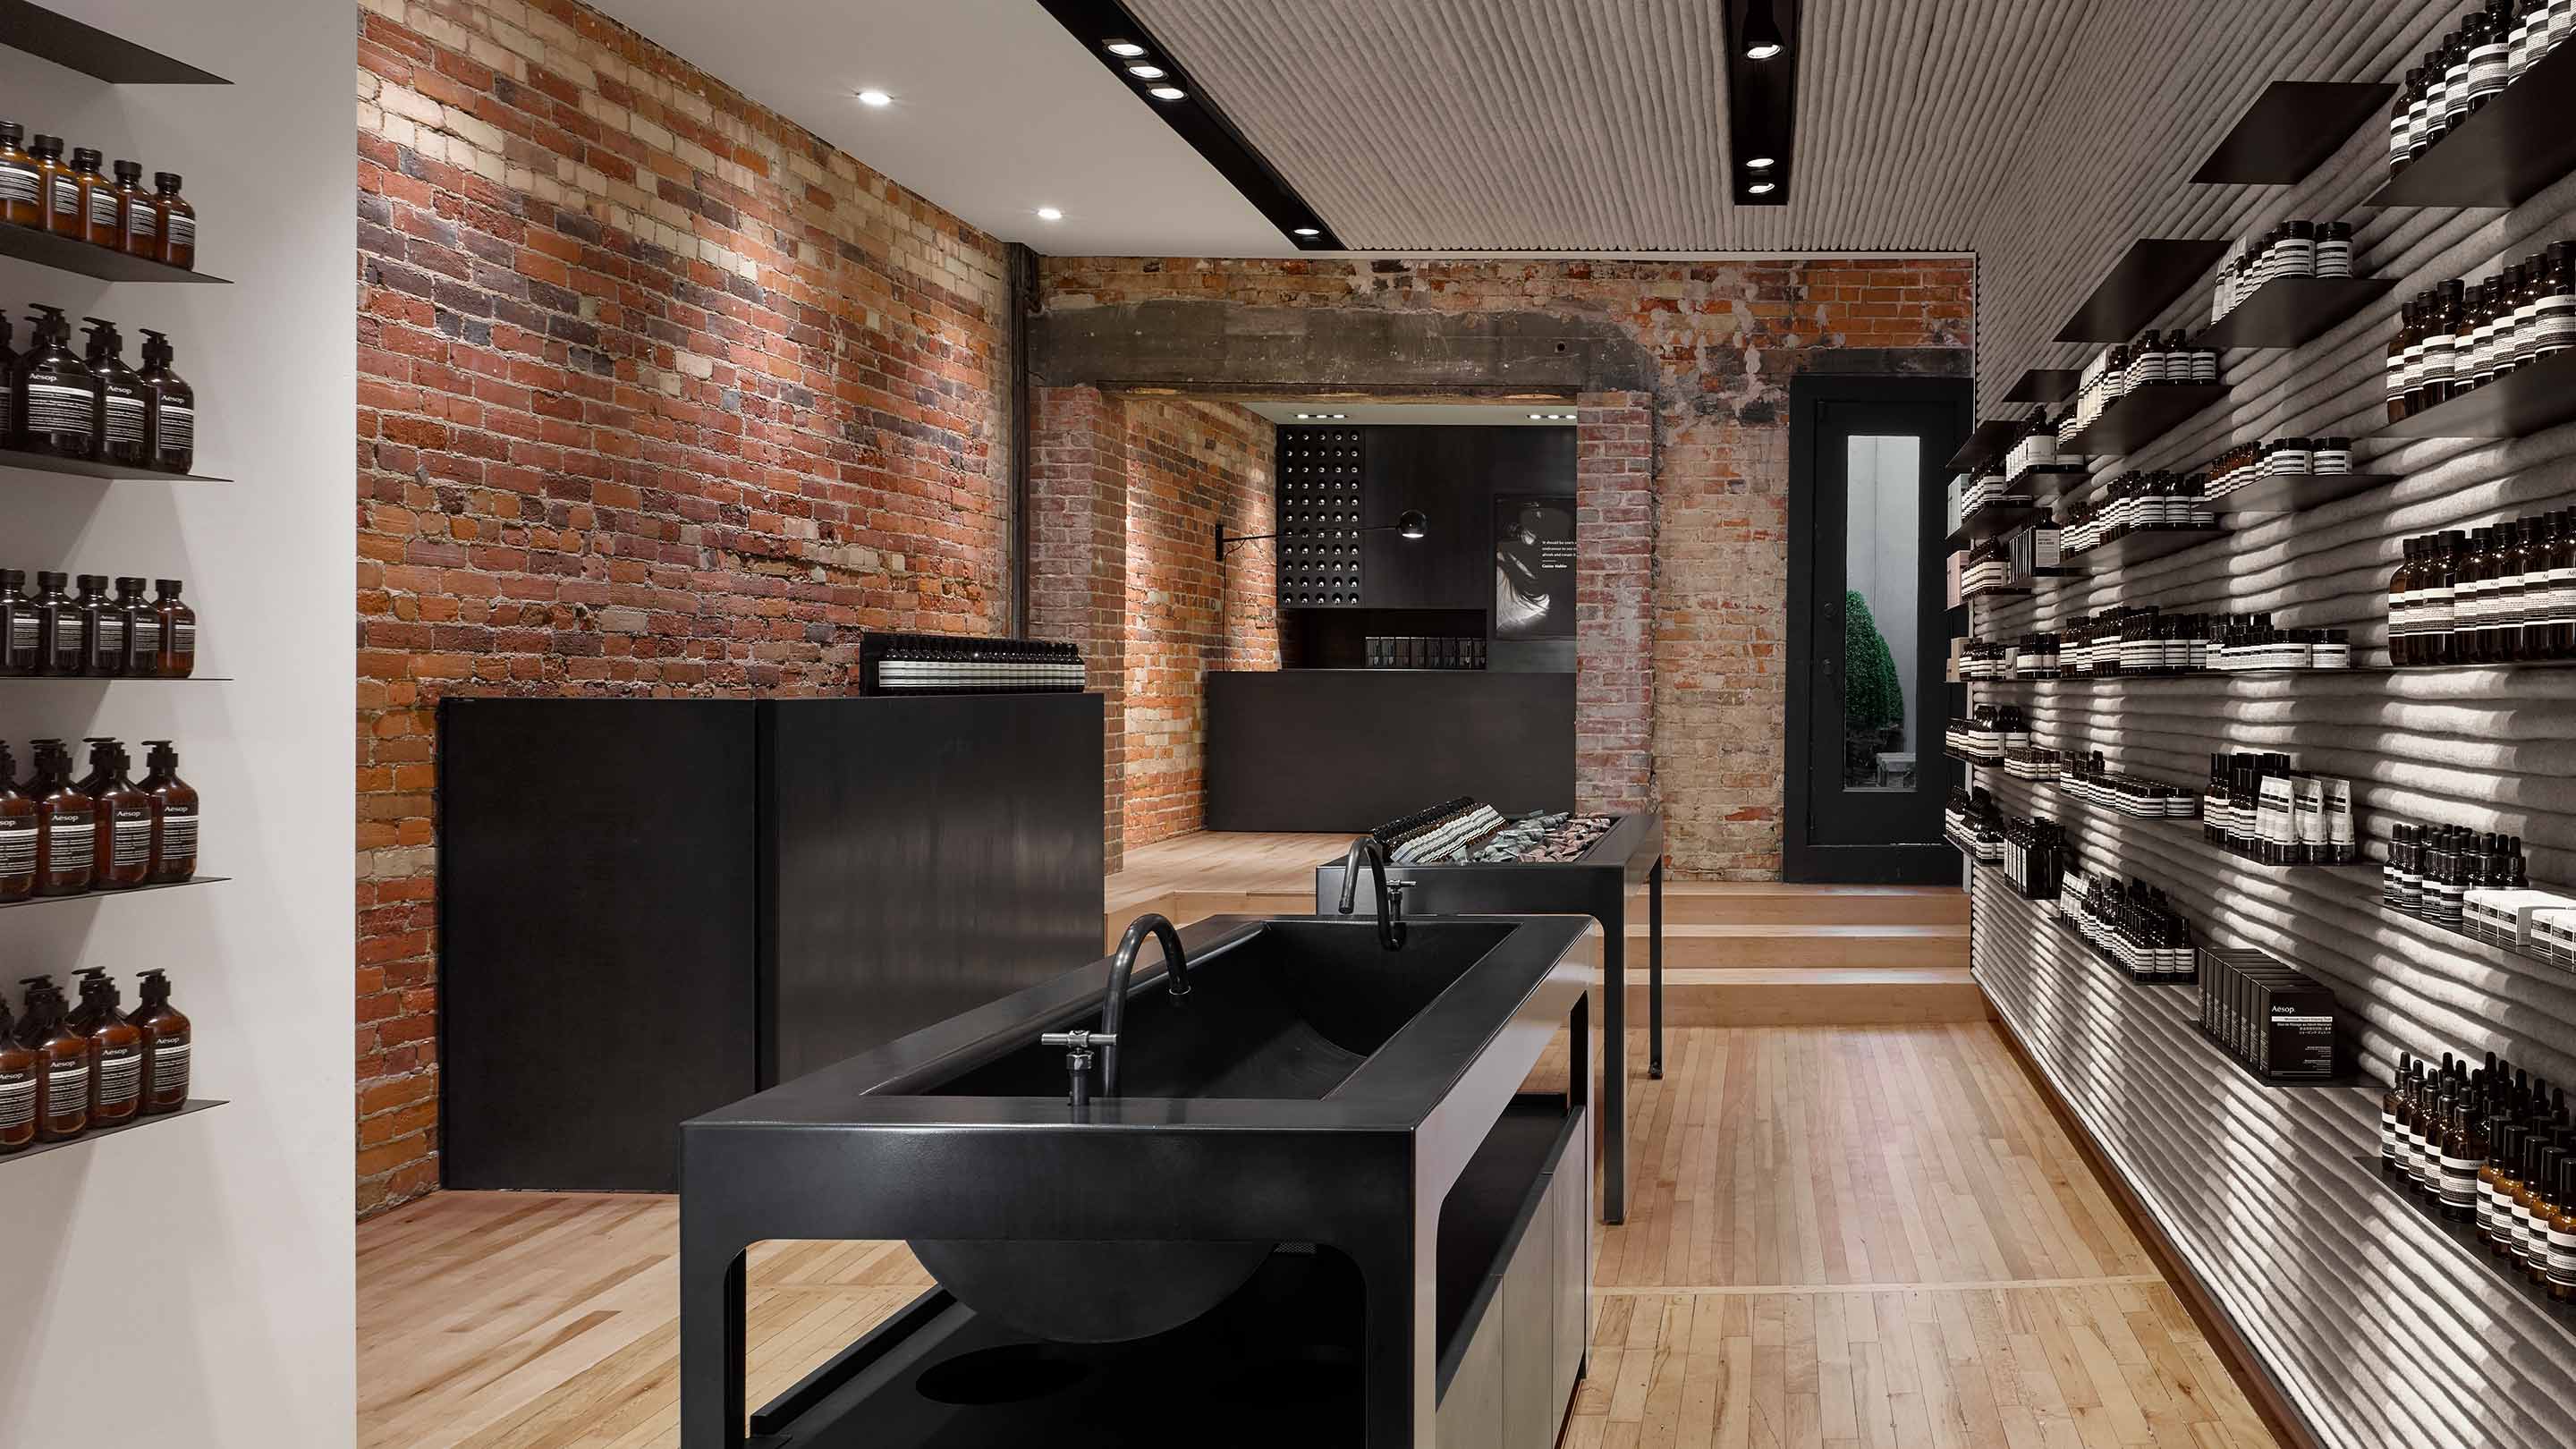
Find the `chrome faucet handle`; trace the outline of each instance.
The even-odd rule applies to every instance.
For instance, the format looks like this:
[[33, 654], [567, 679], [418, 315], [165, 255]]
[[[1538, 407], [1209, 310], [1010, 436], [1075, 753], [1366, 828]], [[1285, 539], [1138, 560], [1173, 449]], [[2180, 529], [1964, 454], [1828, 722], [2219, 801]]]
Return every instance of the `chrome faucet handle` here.
[[1069, 1101], [1078, 1114], [1087, 1112], [1090, 1099], [1089, 1074], [1094, 1063], [1093, 1046], [1114, 1047], [1117, 1042], [1116, 1034], [1086, 1030], [1041, 1033], [1040, 1045], [1067, 1047], [1066, 1066], [1069, 1077]]
[[1118, 1039], [1117, 1034], [1086, 1030], [1043, 1033], [1039, 1039], [1041, 1045], [1070, 1047], [1079, 1050], [1094, 1046], [1116, 1045]]

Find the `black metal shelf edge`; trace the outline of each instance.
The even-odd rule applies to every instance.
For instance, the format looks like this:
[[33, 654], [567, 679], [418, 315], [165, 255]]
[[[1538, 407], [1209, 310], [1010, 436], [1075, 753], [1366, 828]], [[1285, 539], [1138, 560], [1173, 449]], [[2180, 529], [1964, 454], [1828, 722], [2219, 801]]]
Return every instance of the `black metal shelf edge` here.
[[93, 460], [74, 459], [9, 449], [0, 449], [0, 467], [109, 481], [154, 481], [228, 483], [233, 479], [208, 475], [167, 473], [134, 466], [101, 463]]
[[232, 84], [228, 80], [24, 0], [0, 0], [0, 44], [114, 84]]
[[1985, 540], [2005, 535], [2046, 516], [2049, 510], [2034, 504], [1989, 504], [1964, 517], [1959, 526], [1948, 537], [1952, 544]]
[[2327, 332], [2394, 288], [2393, 280], [2370, 278], [2324, 278], [2294, 276], [2277, 278], [2259, 288], [2195, 338], [2199, 345], [2223, 348], [2284, 348], [2299, 346]]
[[2172, 238], [2138, 238], [2054, 339], [2066, 343], [2128, 341], [2153, 323], [2210, 270], [2227, 249], [2227, 241]]
[[2070, 450], [2094, 457], [2132, 453], [2154, 441], [2175, 426], [2227, 396], [2230, 388], [2224, 383], [2146, 385], [2108, 405], [2092, 423], [2064, 443]]
[[40, 1142], [7, 1156], [0, 1156], [0, 1169], [54, 1151], [79, 1147], [155, 1125], [178, 1120], [228, 1103], [226, 1099], [192, 1099], [173, 1111], [139, 1117], [116, 1126], [93, 1129], [74, 1139], [60, 1142]]
[[82, 683], [97, 684], [120, 683], [149, 683], [172, 684], [232, 682], [232, 676], [193, 675], [181, 677], [86, 675], [52, 675], [16, 676], [0, 675], [0, 685], [17, 685], [29, 683]]
[[2576, 167], [2576, 128], [2567, 124], [2567, 97], [2576, 83], [2576, 47], [2560, 45], [2494, 96], [2362, 204], [2375, 207], [2420, 206], [2509, 207], [2530, 198]]
[[[2375, 436], [2405, 438], [2425, 437], [2514, 438], [2576, 418], [2576, 347], [2549, 355], [2470, 392], [2433, 406], [2400, 422], [2386, 424]], [[2576, 54], [2576, 45], [2564, 49]]]
[[2354, 131], [2387, 107], [2397, 88], [2384, 82], [2274, 81], [2263, 91], [2190, 179], [2196, 184], [2280, 185], [2298, 182], [2331, 157]]
[[2009, 444], [2009, 440], [2023, 425], [2019, 420], [2003, 419], [1981, 421], [1945, 464], [1946, 470], [1953, 472], [1973, 472], [1982, 464], [1998, 457]]
[[2081, 370], [2032, 368], [2025, 371], [2003, 398], [2005, 402], [2036, 404], [2050, 404], [2060, 402], [2073, 395], [2080, 384]]
[[2098, 546], [2064, 555], [2066, 566], [2098, 578], [2126, 566], [2158, 559], [2227, 537], [2229, 531], [2221, 528], [2152, 528], [2133, 531]]
[[2537, 1310], [2561, 1317], [2562, 1321], [2576, 1322], [2576, 1307], [2553, 1300], [2544, 1287], [2535, 1283], [2509, 1259], [2497, 1256], [2473, 1221], [2450, 1220], [2390, 1176], [2377, 1156], [2357, 1155], [2352, 1158], [2381, 1188], [2413, 1209], [2430, 1228], [2443, 1234], [2486, 1265], [2497, 1280], [2508, 1283], [2512, 1291]]
[[[2090, 480], [2091, 466], [2083, 461], [2035, 465], [2009, 477], [2006, 483], [2007, 491], [2018, 492], [2028, 491], [2042, 505], [2081, 491]], [[2048, 494], [2043, 497], [2036, 485], [2041, 480], [2055, 480]], [[2035, 485], [2025, 490], [2024, 483]]]
[[85, 901], [112, 901], [144, 894], [216, 883], [230, 879], [226, 877], [199, 875], [187, 881], [142, 886], [116, 890], [93, 890], [74, 895], [38, 896], [11, 902], [0, 902], [0, 909], [5, 909], [62, 904]]
[[230, 284], [228, 279], [130, 255], [70, 237], [61, 236], [20, 225], [0, 224], [0, 254], [38, 265], [113, 282], [196, 284]]
[[2406, 475], [2377, 473], [2284, 474], [2245, 485], [2218, 497], [2205, 499], [2204, 506], [2214, 514], [2268, 514], [2296, 512], [2330, 503], [2400, 481]]

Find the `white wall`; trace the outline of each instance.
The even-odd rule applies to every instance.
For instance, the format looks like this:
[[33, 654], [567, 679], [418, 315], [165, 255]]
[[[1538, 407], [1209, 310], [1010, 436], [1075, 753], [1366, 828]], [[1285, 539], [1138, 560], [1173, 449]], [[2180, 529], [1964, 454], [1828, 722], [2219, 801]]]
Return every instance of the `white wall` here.
[[233, 87], [109, 87], [13, 51], [0, 52], [0, 116], [183, 175], [203, 226], [200, 266], [238, 286], [113, 286], [0, 259], [0, 305], [19, 318], [32, 300], [117, 319], [136, 358], [139, 324], [170, 331], [200, 402], [200, 470], [238, 479], [233, 485], [89, 482], [0, 470], [0, 566], [183, 577], [204, 621], [200, 670], [237, 683], [0, 682], [0, 732], [20, 753], [31, 736], [174, 737], [205, 806], [204, 870], [235, 879], [199, 889], [0, 911], [0, 976], [17, 977], [101, 965], [125, 981], [144, 966], [166, 966], [196, 1029], [196, 1091], [232, 1105], [35, 1159], [0, 1159], [0, 1443], [235, 1449], [345, 1445], [353, 1440], [353, 783], [354, 9], [346, 0], [46, 0], [55, 8], [234, 79]]

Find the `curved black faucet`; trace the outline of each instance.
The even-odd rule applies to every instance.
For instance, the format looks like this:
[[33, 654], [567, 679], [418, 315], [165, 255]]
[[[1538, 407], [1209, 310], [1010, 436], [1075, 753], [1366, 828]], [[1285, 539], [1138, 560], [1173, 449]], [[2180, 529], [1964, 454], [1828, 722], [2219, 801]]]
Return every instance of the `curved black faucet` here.
[[1144, 913], [1129, 923], [1116, 950], [1101, 1016], [1101, 1033], [1092, 1040], [1108, 1039], [1102, 1050], [1102, 1095], [1115, 1098], [1119, 1092], [1119, 1048], [1126, 996], [1139, 950], [1148, 933], [1160, 941], [1166, 964], [1170, 996], [1187, 997], [1189, 990], [1187, 958], [1174, 925], [1160, 913]]
[[1346, 853], [1338, 913], [1344, 916], [1353, 914], [1358, 873], [1364, 858], [1371, 866], [1375, 887], [1378, 933], [1382, 948], [1390, 952], [1403, 949], [1408, 935], [1402, 916], [1402, 894], [1413, 882], [1391, 883], [1388, 877], [1388, 857], [1385, 848], [1371, 833], [1356, 837]]

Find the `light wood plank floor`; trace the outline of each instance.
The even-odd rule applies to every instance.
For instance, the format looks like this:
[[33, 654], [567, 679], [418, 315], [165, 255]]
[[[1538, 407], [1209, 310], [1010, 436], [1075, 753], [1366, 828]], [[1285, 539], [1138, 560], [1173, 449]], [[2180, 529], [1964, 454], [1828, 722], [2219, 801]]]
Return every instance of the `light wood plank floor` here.
[[[1565, 1443], [1578, 1449], [1699, 1449], [1703, 1446], [2043, 1446], [2047, 1449], [2269, 1449], [2273, 1442], [1990, 1026], [1697, 1029], [1675, 1033], [1667, 1079], [1634, 1081], [1639, 1199], [1626, 1226], [1596, 1230], [1595, 1350]], [[640, 1449], [676, 1445], [676, 1205], [638, 1196], [441, 1193], [359, 1228], [360, 1444], [371, 1449]], [[751, 1263], [752, 1403], [764, 1401], [929, 1283], [899, 1244], [793, 1243], [767, 1245]]]

